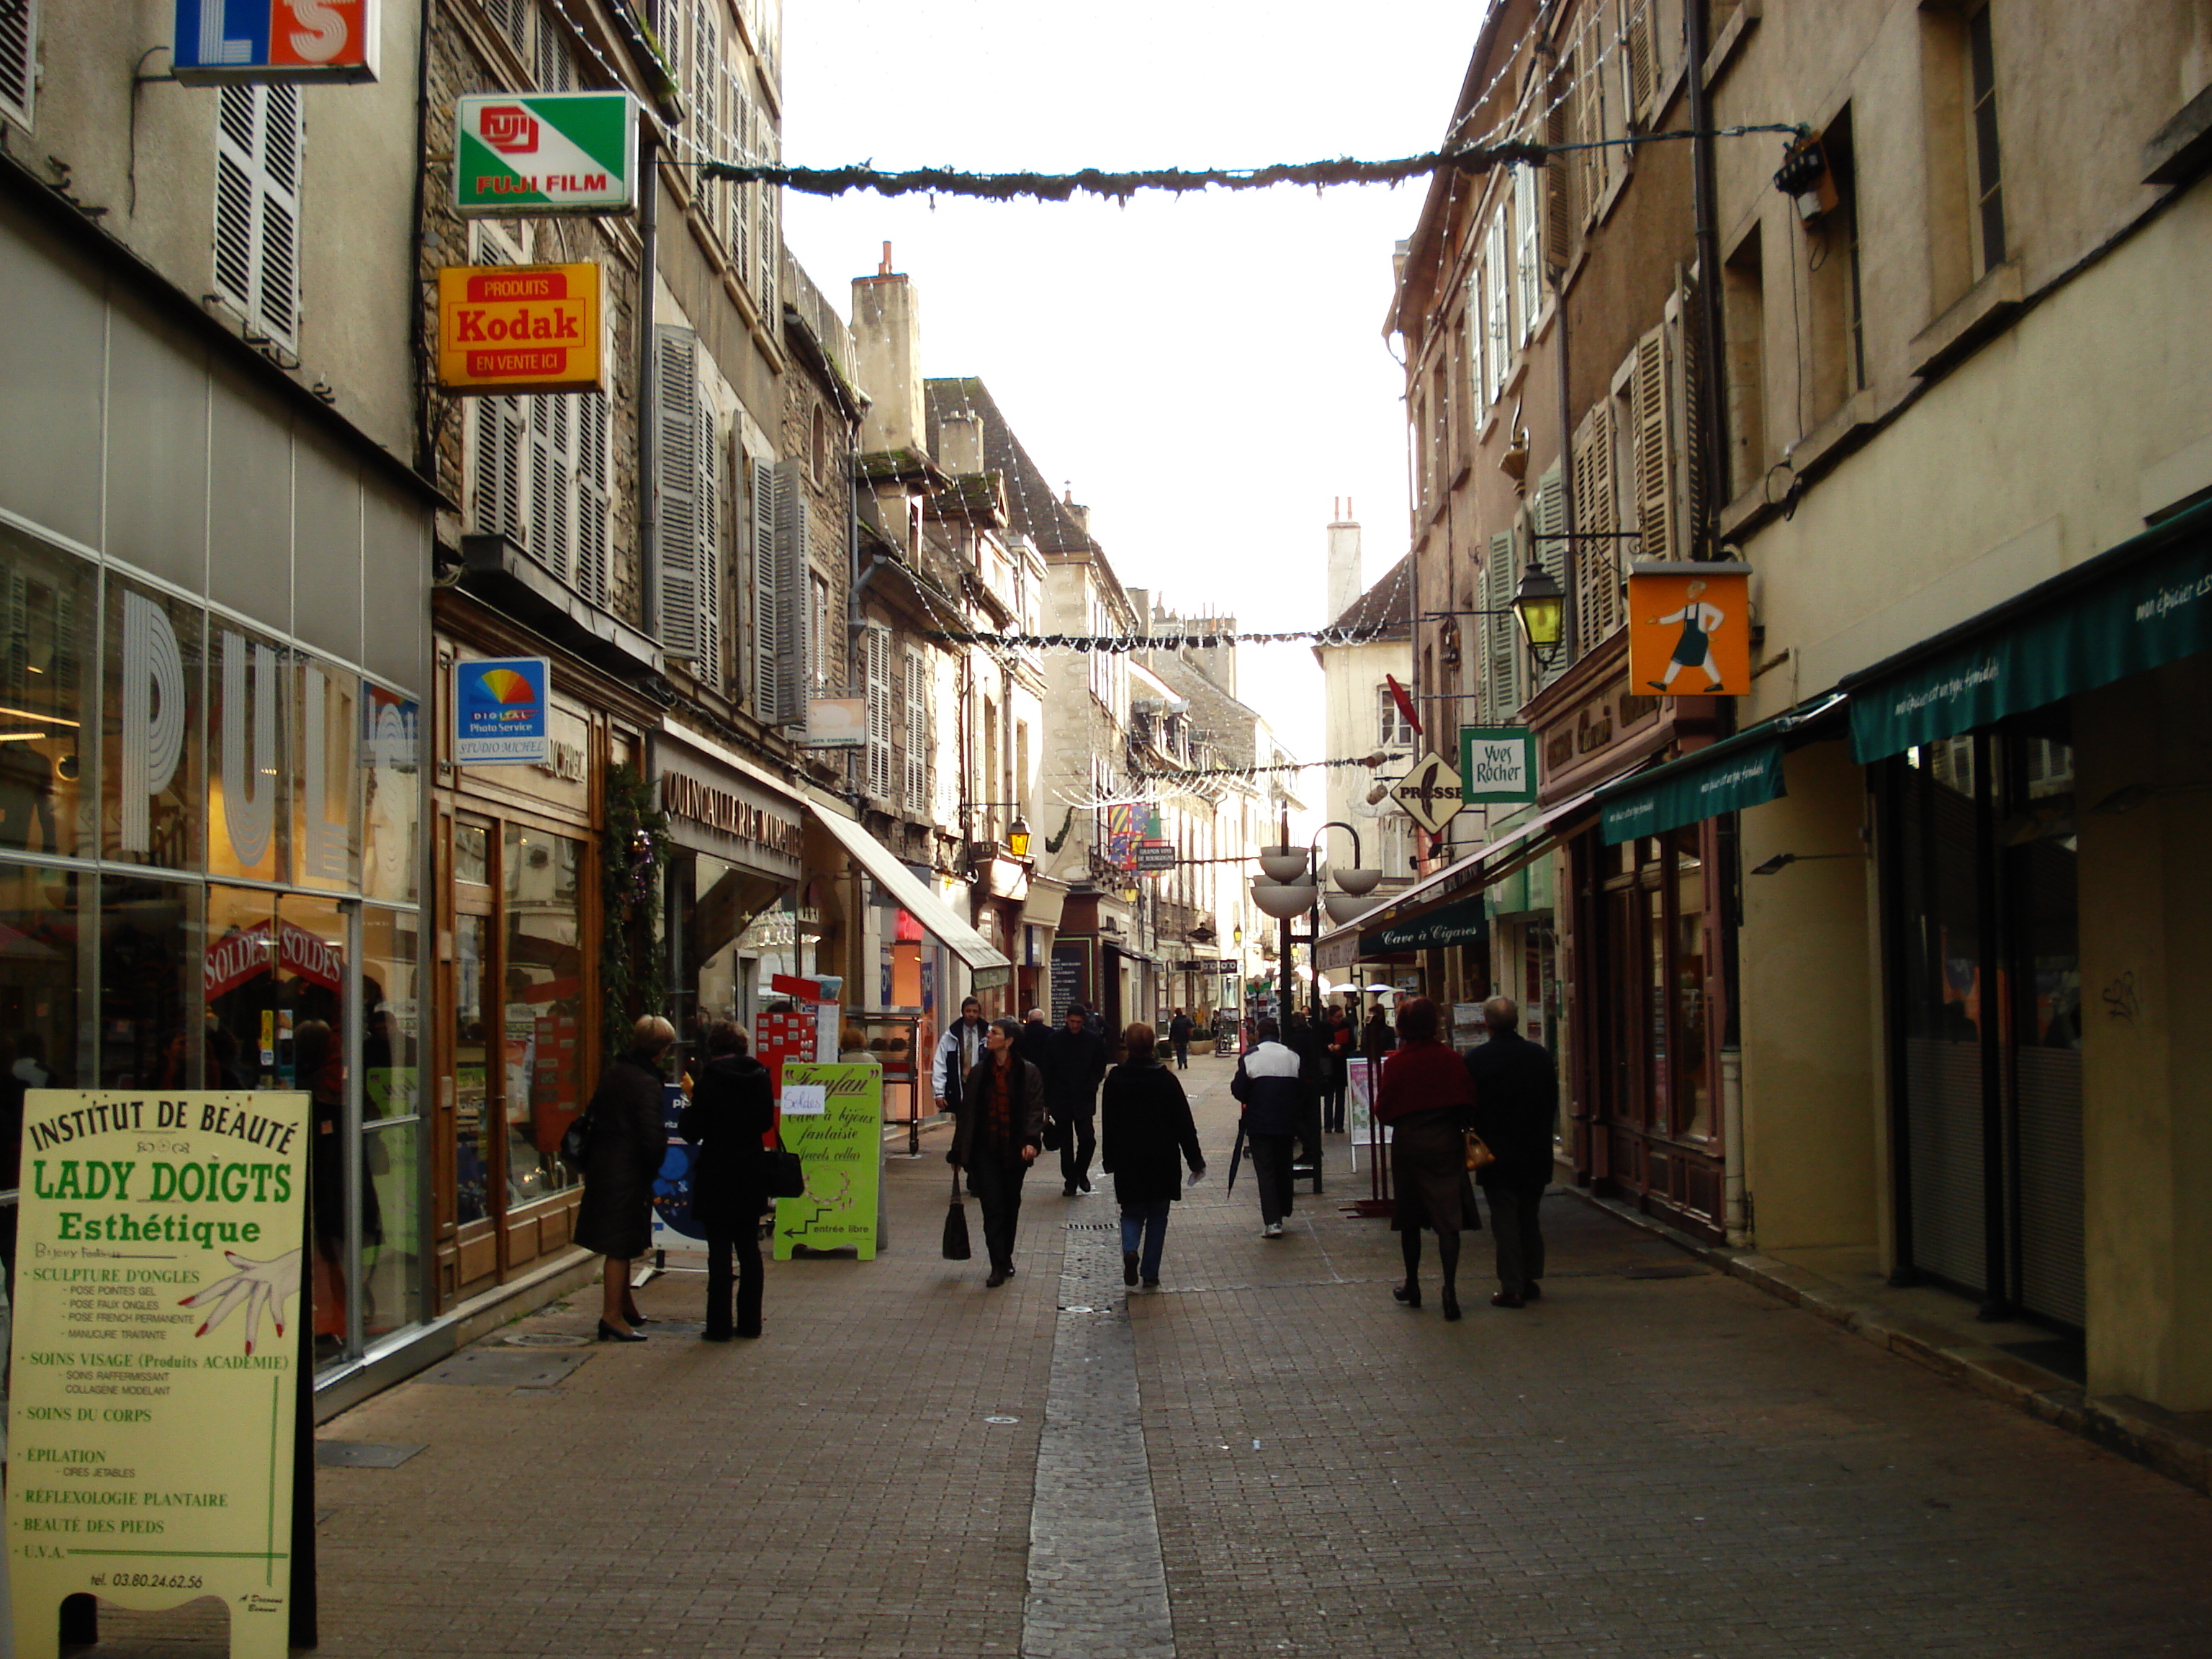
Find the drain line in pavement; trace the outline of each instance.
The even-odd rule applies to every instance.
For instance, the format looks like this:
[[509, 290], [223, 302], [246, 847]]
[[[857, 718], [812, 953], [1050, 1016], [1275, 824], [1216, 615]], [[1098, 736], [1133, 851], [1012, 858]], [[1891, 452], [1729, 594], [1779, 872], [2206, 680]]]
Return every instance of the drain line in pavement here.
[[1045, 1419], [1041, 1432], [1031, 1515], [1028, 1580], [1021, 1650], [1023, 1659], [1171, 1659], [1176, 1651], [1153, 1493], [1144, 1440], [1133, 1339], [1121, 1287], [1117, 1237], [1071, 1228], [1066, 1247]]

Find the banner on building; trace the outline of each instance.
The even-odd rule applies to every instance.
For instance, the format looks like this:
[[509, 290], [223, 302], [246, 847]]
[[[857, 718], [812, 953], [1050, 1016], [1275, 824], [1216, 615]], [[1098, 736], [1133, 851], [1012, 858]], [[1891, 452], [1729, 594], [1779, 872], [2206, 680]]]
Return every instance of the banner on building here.
[[299, 1409], [301, 1324], [308, 1318], [305, 1225], [312, 1106], [305, 1092], [141, 1094], [35, 1090], [26, 1094], [8, 1429], [7, 1530], [15, 1652], [53, 1654], [62, 1598], [87, 1593], [129, 1608], [158, 1609], [212, 1594], [228, 1607], [233, 1653], [281, 1658], [288, 1650], [295, 1418]]
[[779, 1091], [780, 1127], [783, 1146], [800, 1158], [805, 1172], [805, 1192], [799, 1197], [777, 1200], [773, 1232], [773, 1258], [787, 1261], [799, 1247], [811, 1250], [853, 1249], [861, 1261], [874, 1259], [881, 1225], [880, 1180], [882, 1157], [882, 1068], [871, 1063], [810, 1063], [793, 1060], [783, 1064]]
[[1628, 587], [1631, 690], [1639, 695], [1744, 696], [1751, 692], [1749, 565], [1739, 562], [1693, 562], [1639, 561], [1632, 565]]
[[561, 214], [607, 214], [629, 211], [635, 205], [635, 101], [621, 90], [596, 92], [467, 94], [458, 100], [454, 165], [455, 204], [463, 216], [532, 217]]
[[173, 0], [171, 57], [175, 79], [188, 85], [232, 82], [373, 82], [377, 79], [381, 0]]
[[438, 375], [440, 389], [463, 396], [605, 391], [600, 266], [586, 264], [442, 267], [439, 271]]
[[1119, 868], [1134, 867], [1139, 832], [1136, 808], [1133, 805], [1116, 805], [1106, 808], [1107, 857], [1109, 863]]
[[455, 664], [453, 759], [459, 765], [507, 764], [550, 765], [553, 752], [549, 722], [550, 659], [463, 659]]

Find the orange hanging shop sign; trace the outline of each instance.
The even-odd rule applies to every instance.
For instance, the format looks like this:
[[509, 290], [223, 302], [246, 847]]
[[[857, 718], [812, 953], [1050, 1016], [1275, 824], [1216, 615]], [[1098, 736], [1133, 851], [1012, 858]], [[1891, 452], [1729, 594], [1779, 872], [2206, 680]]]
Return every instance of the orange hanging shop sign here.
[[1632, 565], [1628, 585], [1631, 690], [1639, 695], [1744, 696], [1752, 690], [1748, 580], [1752, 567], [1738, 562], [1639, 562]]
[[439, 275], [439, 382], [442, 390], [464, 394], [552, 392], [604, 389], [605, 357], [600, 266], [590, 264], [441, 268]]

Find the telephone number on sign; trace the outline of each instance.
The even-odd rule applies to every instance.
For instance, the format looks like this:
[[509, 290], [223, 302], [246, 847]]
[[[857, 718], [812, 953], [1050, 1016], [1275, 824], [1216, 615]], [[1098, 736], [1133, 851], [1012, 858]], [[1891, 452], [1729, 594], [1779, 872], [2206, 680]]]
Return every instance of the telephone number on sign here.
[[121, 1572], [110, 1575], [106, 1581], [111, 1587], [196, 1589], [203, 1587], [200, 1575], [168, 1575]]

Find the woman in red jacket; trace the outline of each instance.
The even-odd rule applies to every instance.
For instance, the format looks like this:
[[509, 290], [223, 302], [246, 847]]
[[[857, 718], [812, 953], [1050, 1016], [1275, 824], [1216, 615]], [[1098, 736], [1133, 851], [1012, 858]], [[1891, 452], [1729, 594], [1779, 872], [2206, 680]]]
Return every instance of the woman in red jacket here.
[[1468, 1073], [1459, 1056], [1441, 1038], [1437, 1006], [1427, 998], [1415, 998], [1400, 1008], [1397, 1026], [1399, 1048], [1386, 1058], [1372, 1111], [1392, 1131], [1393, 1229], [1400, 1233], [1406, 1281], [1392, 1291], [1396, 1301], [1409, 1308], [1419, 1308], [1420, 1227], [1429, 1226], [1437, 1234], [1442, 1278], [1442, 1310], [1447, 1322], [1462, 1317], [1455, 1288], [1462, 1229], [1479, 1230], [1480, 1224], [1465, 1166], [1465, 1131], [1475, 1103]]

